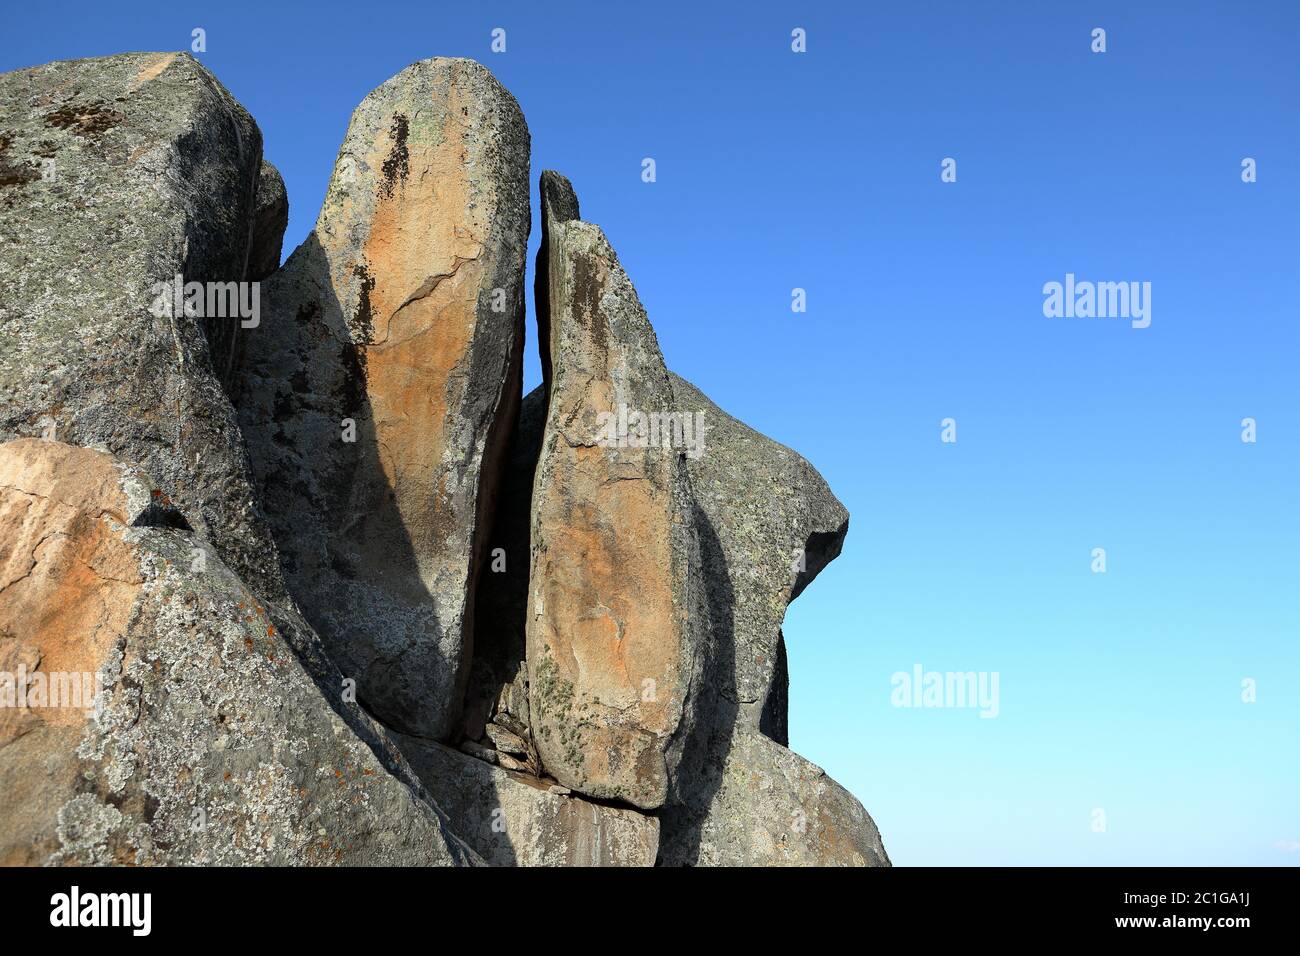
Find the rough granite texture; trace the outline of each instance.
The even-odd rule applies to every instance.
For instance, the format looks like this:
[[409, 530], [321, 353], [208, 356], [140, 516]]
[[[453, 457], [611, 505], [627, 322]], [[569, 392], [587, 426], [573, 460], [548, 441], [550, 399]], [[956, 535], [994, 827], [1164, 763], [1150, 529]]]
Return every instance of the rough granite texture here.
[[859, 802], [818, 767], [759, 733], [737, 732], [727, 753], [711, 808], [699, 831], [692, 860], [679, 859], [675, 845], [661, 848], [660, 863], [715, 866], [890, 866], [875, 824]]
[[99, 451], [31, 438], [0, 445], [0, 659], [27, 662], [27, 684], [60, 674], [96, 673], [101, 687], [92, 705], [7, 709], [0, 727], [0, 864], [316, 865], [473, 864], [480, 860], [452, 834], [391, 743], [360, 711], [341, 700], [342, 679], [335, 671], [332, 687], [314, 682], [297, 657], [303, 633], [287, 637], [265, 608], [204, 541], [182, 528], [187, 523], [144, 474]]
[[525, 257], [530, 218], [528, 188], [529, 135], [517, 102], [484, 68], [469, 60], [439, 58], [415, 63], [370, 93], [353, 115], [314, 231], [263, 288], [263, 320], [246, 344], [237, 402], [261, 497], [270, 516], [292, 594], [345, 674], [357, 679], [361, 702], [395, 729], [440, 740], [453, 736], [472, 657], [474, 583], [485, 553], [493, 502], [520, 396]]
[[267, 278], [279, 268], [284, 233], [287, 226], [289, 210], [287, 192], [281, 175], [274, 165], [264, 160], [261, 165], [256, 191], [249, 255], [248, 278], [253, 281], [259, 281]]
[[[373, 91], [354, 112], [313, 234], [277, 269], [288, 209], [283, 179], [262, 157], [257, 125], [189, 54], [128, 54], [0, 74], [0, 572], [0, 864], [780, 865], [890, 866], [875, 824], [859, 802], [817, 767], [788, 750], [788, 674], [782, 626], [786, 607], [842, 549], [849, 515], [808, 461], [724, 413], [690, 383], [670, 373], [633, 286], [599, 227], [584, 222], [570, 181], [550, 170], [540, 175], [542, 237], [534, 284], [544, 385], [520, 401], [530, 138], [517, 102], [476, 62], [442, 58], [417, 62]], [[182, 280], [260, 282], [260, 320], [158, 314], [153, 285]]]
[[532, 497], [531, 564], [526, 630], [531, 724], [545, 770], [566, 786], [585, 794], [653, 809], [667, 800], [689, 730], [707, 633], [688, 475], [677, 450], [601, 440], [600, 418], [624, 407], [649, 412], [672, 408], [673, 393], [657, 340], [629, 279], [598, 226], [555, 216], [553, 173], [542, 179], [544, 238], [549, 302], [540, 336], [550, 349], [549, 405]]
[[[841, 550], [850, 517], [821, 476], [803, 457], [729, 416], [686, 380], [671, 374], [677, 410], [702, 415], [707, 428], [707, 446], [701, 455], [688, 458], [703, 560], [712, 637], [696, 734], [686, 744], [694, 773], [676, 801], [662, 812], [661, 864], [674, 865], [888, 865], [873, 821], [855, 798], [816, 767], [781, 746], [787, 743], [788, 674], [781, 626], [787, 606]], [[793, 828], [802, 817], [812, 821], [805, 833]]]
[[472, 742], [481, 740], [490, 721], [495, 720], [531, 739], [525, 628], [528, 593], [531, 494], [546, 410], [544, 391], [540, 386], [523, 399], [513, 436], [488, 552], [477, 587], [473, 665], [462, 718], [461, 734]]
[[508, 771], [432, 742], [397, 736], [397, 742], [440, 807], [454, 820], [457, 833], [491, 866], [654, 866], [658, 844], [659, 821], [632, 809], [592, 803], [575, 795], [552, 792], [550, 783], [529, 775]]
[[221, 380], [242, 332], [238, 319], [154, 315], [155, 284], [174, 281], [239, 281], [245, 277], [254, 194], [261, 162], [261, 134], [249, 115], [207, 70], [186, 53], [136, 53], [56, 63], [0, 74], [0, 439], [39, 435], [82, 445], [103, 442], [112, 453], [147, 469], [236, 572], [264, 599], [284, 597], [277, 555], [251, 490], [245, 451]]

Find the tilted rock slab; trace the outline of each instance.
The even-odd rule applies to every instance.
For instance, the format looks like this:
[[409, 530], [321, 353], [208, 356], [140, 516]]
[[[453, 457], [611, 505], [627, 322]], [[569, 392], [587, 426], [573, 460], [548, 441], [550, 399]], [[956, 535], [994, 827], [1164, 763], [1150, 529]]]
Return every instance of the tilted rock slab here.
[[698, 454], [687, 455], [708, 592], [708, 617], [712, 636], [697, 731], [686, 745], [693, 772], [675, 801], [663, 810], [661, 862], [670, 865], [889, 865], [876, 826], [858, 801], [817, 767], [787, 749], [788, 675], [781, 626], [787, 606], [841, 550], [850, 517], [820, 474], [801, 456], [726, 414], [686, 380], [671, 374], [676, 410], [691, 417], [705, 441]]
[[399, 745], [441, 809], [447, 814], [456, 833], [489, 864], [501, 866], [654, 866], [658, 847], [659, 820], [631, 809], [593, 803], [574, 795], [553, 792], [545, 781], [520, 773], [507, 771], [435, 743], [397, 735]]
[[516, 101], [483, 67], [469, 60], [439, 58], [415, 63], [368, 95], [353, 115], [314, 231], [265, 286], [263, 324], [247, 340], [238, 404], [253, 466], [285, 565], [290, 591], [346, 675], [356, 679], [362, 702], [395, 729], [443, 740], [452, 733], [467, 680], [472, 644], [473, 583], [485, 550], [488, 519], [520, 394], [525, 257], [530, 218], [528, 192], [529, 135]]
[[238, 336], [248, 334], [239, 317], [212, 316], [192, 317], [157, 295], [156, 283], [237, 282], [245, 278], [255, 191], [261, 165], [261, 134], [250, 116], [204, 67], [186, 53], [135, 53], [56, 63], [0, 74], [0, 439], [37, 435], [85, 445], [103, 443], [113, 453], [148, 470], [237, 573], [264, 598], [282, 598], [284, 588], [274, 547], [255, 503], [235, 416], [223, 388]]
[[622, 410], [644, 415], [673, 407], [673, 393], [654, 332], [627, 276], [598, 226], [557, 216], [559, 210], [577, 211], [567, 180], [547, 172], [542, 179], [544, 235], [549, 302], [539, 310], [540, 336], [550, 347], [549, 405], [534, 485], [527, 632], [530, 719], [544, 766], [560, 783], [582, 793], [653, 809], [666, 801], [692, 720], [691, 699], [697, 688], [705, 639], [699, 562], [687, 473], [676, 449], [637, 446], [605, 432]]
[[[102, 452], [36, 439], [20, 439], [0, 447], [0, 703], [0, 865], [191, 865], [476, 864], [479, 858], [452, 834], [390, 742], [337, 692], [343, 683], [336, 671], [318, 688], [266, 609], [205, 543], [183, 529], [187, 522], [145, 475]], [[292, 639], [309, 645], [309, 633]]]

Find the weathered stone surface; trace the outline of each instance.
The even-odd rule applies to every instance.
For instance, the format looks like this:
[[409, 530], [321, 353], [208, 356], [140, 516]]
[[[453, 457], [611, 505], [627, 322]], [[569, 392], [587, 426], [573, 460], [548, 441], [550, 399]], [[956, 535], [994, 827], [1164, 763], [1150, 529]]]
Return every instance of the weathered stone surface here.
[[[712, 807], [700, 830], [691, 864], [712, 866], [890, 866], [875, 824], [859, 802], [820, 768], [758, 733], [737, 732], [728, 752]], [[680, 864], [675, 847], [664, 846], [662, 861]]]
[[633, 810], [592, 803], [575, 796], [552, 792], [550, 782], [504, 770], [431, 742], [398, 736], [397, 741], [440, 807], [448, 814], [457, 833], [489, 864], [507, 866], [650, 866], [655, 863], [659, 825], [656, 819]]
[[292, 594], [345, 673], [357, 679], [361, 701], [394, 728], [437, 739], [451, 738], [467, 681], [473, 632], [473, 585], [484, 557], [492, 503], [520, 393], [525, 254], [529, 225], [527, 128], [514, 98], [481, 66], [471, 61], [439, 58], [416, 63], [369, 94], [353, 115], [315, 230], [263, 288], [263, 323], [247, 343], [238, 405], [258, 484], [278, 542]]
[[261, 165], [256, 191], [248, 269], [248, 280], [259, 281], [268, 277], [279, 268], [284, 233], [287, 226], [289, 210], [287, 193], [281, 175], [274, 165], [264, 160]]
[[474, 655], [470, 683], [467, 689], [461, 732], [467, 739], [480, 740], [487, 722], [498, 718], [527, 738], [530, 734], [525, 626], [528, 595], [530, 512], [533, 481], [546, 411], [544, 389], [540, 386], [523, 399], [499, 496], [487, 560], [482, 569], [476, 593]]
[[275, 600], [284, 593], [276, 552], [250, 490], [247, 463], [234, 414], [222, 387], [240, 330], [239, 319], [156, 314], [156, 284], [175, 281], [222, 282], [244, 280], [255, 186], [261, 161], [261, 137], [256, 124], [214, 77], [187, 53], [139, 53], [55, 63], [0, 75], [0, 439], [39, 435], [83, 445], [102, 443], [115, 455], [143, 466], [258, 595]]
[[[455, 838], [390, 741], [356, 707], [341, 700], [342, 678], [317, 656], [318, 686], [299, 660], [313, 657], [313, 637], [300, 621], [261, 603], [203, 540], [182, 529], [186, 521], [144, 474], [99, 451], [32, 438], [0, 445], [0, 665], [0, 695], [16, 695], [0, 713], [0, 864], [279, 864], [473, 864], [478, 857]], [[47, 689], [88, 686], [78, 699], [62, 692], [56, 704]]]
[[685, 379], [670, 373], [678, 411], [700, 416], [708, 435], [703, 453], [686, 458], [695, 500], [708, 527], [702, 532], [710, 603], [720, 624], [729, 630], [734, 653], [721, 663], [727, 673], [719, 692], [738, 707], [738, 720], [743, 729], [758, 730], [765, 717], [784, 726], [784, 653], [781, 629], [787, 607], [841, 550], [850, 516], [819, 473], [803, 457], [728, 415]]
[[645, 415], [672, 408], [673, 394], [657, 340], [625, 271], [598, 226], [556, 216], [549, 175], [542, 178], [544, 235], [549, 303], [539, 314], [540, 336], [550, 351], [549, 405], [533, 494], [527, 642], [531, 723], [546, 771], [575, 791], [651, 809], [665, 803], [690, 724], [706, 634], [688, 478], [678, 450], [602, 438], [602, 427], [623, 410]]
[[[858, 802], [821, 770], [781, 746], [787, 743], [788, 674], [781, 627], [787, 606], [841, 550], [850, 517], [821, 476], [805, 459], [726, 414], [686, 380], [671, 374], [677, 410], [697, 418], [708, 440], [701, 454], [687, 457], [708, 594], [708, 619], [712, 636], [696, 730], [685, 746], [692, 773], [662, 817], [661, 862], [671, 865], [887, 865], [874, 822]], [[809, 822], [805, 834], [793, 829], [801, 813]]]

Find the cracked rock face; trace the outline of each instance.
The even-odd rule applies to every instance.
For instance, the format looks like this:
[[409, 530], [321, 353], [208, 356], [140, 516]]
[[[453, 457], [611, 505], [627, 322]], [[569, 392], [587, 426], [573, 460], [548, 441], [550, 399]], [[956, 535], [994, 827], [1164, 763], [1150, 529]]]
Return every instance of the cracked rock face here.
[[[355, 706], [340, 699], [337, 671], [318, 686], [301, 664], [295, 643], [310, 644], [310, 635], [271, 613], [206, 544], [182, 527], [186, 522], [145, 475], [102, 452], [32, 438], [0, 445], [0, 660], [22, 686], [0, 682], [0, 694], [22, 694], [0, 717], [0, 864], [283, 865], [478, 863], [478, 857], [454, 836], [391, 743]], [[66, 689], [81, 685], [92, 691], [73, 698]]]
[[545, 262], [548, 303], [538, 317], [542, 341], [549, 344], [549, 403], [532, 495], [531, 566], [526, 629], [531, 724], [545, 769], [564, 785], [589, 795], [653, 809], [666, 801], [690, 725], [705, 640], [699, 560], [686, 468], [675, 448], [649, 447], [602, 430], [628, 411], [647, 415], [673, 407], [672, 389], [654, 333], [627, 276], [599, 227], [566, 216], [577, 212], [566, 180], [548, 172], [542, 179]]
[[157, 308], [156, 283], [243, 281], [255, 191], [261, 160], [261, 135], [254, 121], [209, 72], [186, 53], [139, 53], [47, 64], [0, 75], [0, 439], [39, 435], [82, 445], [102, 443], [113, 453], [145, 468], [260, 597], [283, 597], [278, 559], [253, 495], [237, 421], [223, 388], [241, 329], [239, 318], [197, 317]]
[[238, 404], [255, 474], [282, 556], [291, 592], [345, 674], [356, 678], [362, 702], [392, 727], [421, 736], [444, 739], [452, 734], [468, 676], [472, 643], [473, 583], [484, 555], [493, 501], [520, 392], [525, 257], [529, 223], [527, 128], [514, 98], [481, 66], [469, 60], [437, 59], [418, 62], [371, 92], [354, 113], [315, 230], [265, 286], [263, 322], [246, 343]]
[[528, 774], [508, 771], [431, 742], [398, 737], [399, 745], [436, 801], [456, 822], [457, 833], [491, 866], [653, 866], [657, 857], [659, 820], [631, 809], [598, 804], [558, 791], [546, 782]]

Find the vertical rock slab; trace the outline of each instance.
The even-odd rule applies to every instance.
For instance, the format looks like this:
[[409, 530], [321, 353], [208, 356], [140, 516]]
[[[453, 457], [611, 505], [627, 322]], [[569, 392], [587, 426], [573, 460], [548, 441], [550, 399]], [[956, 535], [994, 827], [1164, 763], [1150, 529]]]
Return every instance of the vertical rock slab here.
[[389, 725], [411, 734], [442, 739], [452, 734], [468, 674], [473, 630], [473, 585], [485, 550], [491, 509], [521, 388], [525, 256], [529, 225], [527, 126], [515, 100], [483, 66], [468, 60], [438, 58], [415, 63], [370, 93], [352, 116], [314, 231], [265, 286], [262, 322], [244, 352], [238, 403], [249, 452], [295, 599], [345, 674], [357, 680], [360, 699]]
[[[162, 498], [151, 477], [101, 452], [35, 438], [0, 444], [0, 834], [0, 865], [472, 865], [481, 861], [452, 832], [390, 740], [340, 695], [337, 672], [317, 681], [302, 667], [295, 644], [270, 613], [209, 547], [186, 530], [188, 519]], [[196, 571], [195, 548], [206, 558]]]
[[254, 499], [237, 422], [222, 383], [242, 330], [239, 317], [196, 316], [158, 308], [157, 283], [235, 283], [245, 278], [255, 191], [261, 163], [261, 135], [251, 117], [205, 68], [185, 53], [138, 53], [48, 64], [0, 75], [0, 439], [41, 435], [83, 445], [101, 443], [120, 458], [144, 467], [258, 595], [275, 600], [284, 592], [274, 547]]
[[688, 477], [678, 449], [649, 439], [648, 418], [674, 406], [672, 389], [656, 338], [628, 277], [599, 227], [566, 216], [555, 197], [558, 187], [573, 195], [563, 178], [544, 173], [542, 183], [545, 259], [547, 303], [539, 333], [549, 349], [549, 403], [533, 490], [530, 582], [526, 633], [531, 724], [545, 769], [564, 785], [585, 794], [654, 809], [665, 802], [680, 764], [707, 636]]
[[649, 867], [657, 860], [659, 820], [631, 809], [598, 804], [554, 790], [546, 782], [526, 774], [508, 771], [437, 744], [396, 735], [400, 747], [441, 809], [446, 812], [456, 833], [491, 866]]

